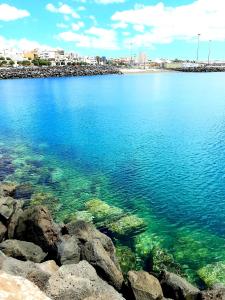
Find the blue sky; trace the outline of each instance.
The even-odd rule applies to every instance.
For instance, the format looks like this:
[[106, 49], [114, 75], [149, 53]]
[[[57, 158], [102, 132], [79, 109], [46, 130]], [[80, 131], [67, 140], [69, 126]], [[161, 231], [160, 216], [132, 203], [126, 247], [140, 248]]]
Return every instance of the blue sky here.
[[225, 0], [166, 0], [162, 1], [154, 0], [66, 0], [59, 1], [51, 0], [32, 1], [24, 0], [0, 0], [0, 48], [7, 47], [26, 48], [43, 47], [62, 48], [80, 53], [84, 55], [104, 55], [108, 57], [129, 56], [132, 50], [134, 55], [141, 51], [146, 52], [150, 58], [181, 58], [196, 59], [196, 50], [197, 34], [200, 33], [200, 59], [207, 59], [209, 40], [212, 40], [212, 59], [225, 59]]

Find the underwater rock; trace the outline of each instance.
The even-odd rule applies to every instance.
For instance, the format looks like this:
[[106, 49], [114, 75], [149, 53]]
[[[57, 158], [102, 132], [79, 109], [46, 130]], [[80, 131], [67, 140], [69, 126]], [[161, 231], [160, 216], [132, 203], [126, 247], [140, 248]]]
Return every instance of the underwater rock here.
[[128, 281], [133, 291], [135, 300], [158, 300], [163, 299], [163, 294], [162, 289], [158, 280], [158, 279], [146, 272], [142, 271], [131, 271], [129, 272], [128, 273]]
[[177, 274], [180, 274], [181, 272], [181, 268], [179, 264], [175, 262], [175, 261], [172, 255], [170, 254], [165, 250], [159, 247], [155, 246], [150, 253], [148, 260], [149, 260], [149, 267], [151, 271], [158, 273], [164, 270], [167, 271], [173, 272]]
[[25, 261], [29, 260], [38, 263], [43, 261], [46, 256], [46, 252], [45, 254], [40, 247], [32, 243], [18, 240], [6, 240], [0, 244], [0, 249], [5, 255], [18, 259]]
[[121, 245], [116, 245], [116, 256], [118, 260], [118, 262], [122, 270], [123, 274], [127, 274], [129, 270], [137, 270], [137, 268], [139, 268], [136, 256], [134, 252], [129, 247]]
[[100, 222], [104, 221], [109, 222], [115, 219], [118, 219], [124, 214], [122, 209], [118, 208], [114, 206], [111, 206], [104, 202], [98, 199], [93, 199], [87, 202], [86, 202], [85, 206], [86, 208], [94, 217], [95, 222]]
[[46, 208], [42, 206], [36, 206], [34, 207], [30, 207], [26, 208], [20, 216], [19, 215], [18, 223], [15, 229], [14, 238], [34, 243], [41, 247], [45, 252], [49, 252], [54, 256], [57, 250], [57, 243], [59, 240], [59, 233], [53, 221], [51, 216]]
[[58, 168], [56, 168], [56, 170], [55, 168], [53, 172], [52, 170], [51, 177], [51, 181], [52, 183], [56, 183], [62, 181], [64, 177], [64, 174], [62, 169]]
[[30, 205], [33, 206], [42, 205], [46, 206], [52, 215], [54, 217], [56, 213], [57, 212], [60, 205], [59, 200], [50, 193], [48, 192], [36, 192], [38, 193], [34, 193], [31, 198]]
[[92, 223], [93, 221], [93, 217], [91, 213], [87, 211], [79, 211], [75, 212], [67, 216], [66, 217], [64, 220], [65, 223], [80, 221], [84, 221], [88, 223]]
[[8, 274], [4, 272], [0, 272], [0, 296], [1, 300], [10, 300], [8, 299], [17, 300], [22, 300], [20, 299], [27, 300], [52, 300], [44, 294], [39, 288], [30, 281], [19, 276], [15, 276]]
[[31, 197], [34, 192], [34, 187], [30, 184], [20, 184], [22, 185], [18, 185], [15, 189], [13, 194], [12, 197], [16, 199], [23, 199], [27, 200], [31, 199]]
[[198, 270], [198, 272], [197, 272], [199, 276], [208, 287], [212, 287], [214, 285], [219, 283], [224, 284], [225, 284], [225, 262], [221, 262], [223, 261], [212, 264], [209, 264]]
[[107, 229], [113, 233], [115, 235], [119, 237], [127, 237], [129, 238], [138, 234], [146, 230], [146, 225], [143, 219], [140, 218], [134, 215], [128, 215], [121, 218], [115, 222], [111, 223], [107, 225]]
[[12, 165], [12, 161], [11, 157], [7, 156], [4, 156], [0, 158], [0, 181], [1, 181], [5, 180], [7, 176], [13, 174], [15, 170], [15, 168], [13, 164]]
[[60, 262], [62, 265], [67, 264], [75, 264], [79, 262], [80, 260], [81, 253], [80, 249], [78, 245], [79, 241], [78, 240], [75, 236], [64, 236], [61, 242], [58, 246], [58, 253], [60, 258]]
[[48, 296], [55, 300], [63, 300], [74, 299], [78, 300], [95, 299], [102, 299], [125, 300], [114, 288], [109, 285], [98, 276], [95, 270], [87, 261], [82, 261], [75, 265], [63, 265], [49, 280], [47, 286], [46, 292]]
[[171, 298], [175, 300], [192, 300], [197, 299], [195, 300], [199, 299], [197, 298], [200, 292], [196, 287], [192, 285], [183, 278], [173, 273], [168, 272], [164, 271], [161, 275], [160, 282], [163, 292], [164, 296], [168, 298]]

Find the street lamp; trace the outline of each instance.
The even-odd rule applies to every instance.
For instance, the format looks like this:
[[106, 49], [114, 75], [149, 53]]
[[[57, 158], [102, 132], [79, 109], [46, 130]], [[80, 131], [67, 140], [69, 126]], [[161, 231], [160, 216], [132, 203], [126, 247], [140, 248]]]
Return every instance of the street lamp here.
[[210, 64], [210, 60], [211, 50], [211, 46], [212, 40], [209, 40], [209, 45], [208, 58], [208, 66]]
[[197, 62], [199, 59], [199, 50], [200, 38], [201, 34], [200, 33], [196, 36], [198, 36], [197, 49]]

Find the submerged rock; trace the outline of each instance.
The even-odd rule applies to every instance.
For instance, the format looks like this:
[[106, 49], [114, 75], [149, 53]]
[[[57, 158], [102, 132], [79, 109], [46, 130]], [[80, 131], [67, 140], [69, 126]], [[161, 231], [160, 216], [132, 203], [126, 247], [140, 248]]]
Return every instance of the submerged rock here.
[[128, 280], [134, 294], [134, 296], [135, 300], [158, 300], [163, 299], [163, 294], [162, 289], [158, 280], [158, 279], [146, 272], [142, 271], [132, 271], [128, 272]]
[[5, 255], [18, 259], [25, 261], [29, 260], [38, 263], [42, 261], [46, 257], [46, 253], [44, 253], [40, 247], [32, 243], [18, 240], [6, 240], [0, 244], [0, 249]]
[[144, 220], [134, 215], [127, 215], [112, 223], [107, 225], [108, 230], [112, 232], [114, 234], [119, 237], [127, 237], [129, 238], [138, 234], [144, 231], [145, 231], [146, 227]]
[[95, 222], [101, 222], [106, 221], [107, 223], [116, 218], [117, 219], [121, 217], [124, 214], [122, 209], [118, 208], [114, 206], [111, 206], [106, 203], [105, 202], [98, 199], [93, 199], [85, 203], [85, 205], [86, 209], [93, 215]]
[[175, 300], [192, 300], [197, 299], [198, 296], [200, 291], [196, 287], [192, 285], [183, 278], [173, 273], [167, 272], [163, 272], [160, 281], [164, 296], [168, 298], [171, 298]]
[[138, 262], [135, 253], [129, 247], [121, 245], [117, 246], [116, 247], [116, 256], [118, 260], [118, 262], [122, 270], [123, 274], [128, 274], [126, 273], [130, 270], [135, 270], [140, 267], [138, 264]]
[[225, 262], [221, 262], [223, 261], [212, 264], [209, 264], [202, 268], [197, 271], [199, 272], [197, 272], [199, 276], [208, 287], [211, 287], [216, 284], [220, 283], [225, 284]]
[[26, 200], [31, 199], [32, 194], [34, 193], [34, 189], [32, 185], [30, 184], [20, 184], [22, 185], [18, 185], [15, 189], [12, 197], [16, 199], [24, 199]]
[[3, 300], [35, 300], [52, 300], [44, 294], [38, 287], [28, 280], [23, 278], [24, 277], [10, 275], [4, 272], [0, 272], [0, 299]]
[[60, 268], [49, 280], [47, 285], [46, 294], [50, 297], [55, 300], [67, 300], [74, 299], [79, 300], [96, 299], [101, 299], [108, 300], [106, 299], [120, 300], [124, 299], [115, 289], [99, 278], [95, 270], [89, 263], [85, 261], [81, 261], [78, 265], [65, 265]]

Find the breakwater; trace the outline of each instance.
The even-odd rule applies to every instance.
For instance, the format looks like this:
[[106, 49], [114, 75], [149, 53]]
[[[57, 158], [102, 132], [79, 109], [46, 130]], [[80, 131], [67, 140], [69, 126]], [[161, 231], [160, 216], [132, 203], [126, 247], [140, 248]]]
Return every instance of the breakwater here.
[[197, 73], [203, 72], [201, 73], [208, 72], [225, 72], [225, 66], [202, 66], [198, 67], [183, 67], [169, 68], [165, 69], [167, 70], [183, 72], [199, 72]]
[[36, 78], [57, 77], [61, 77], [84, 76], [101, 75], [114, 74], [122, 74], [119, 69], [109, 66], [95, 66], [92, 65], [88, 66], [66, 66], [44, 67], [34, 67], [14, 68], [10, 68], [0, 69], [0, 79], [8, 79], [29, 78]]

